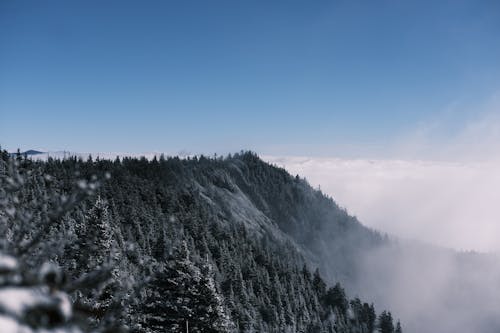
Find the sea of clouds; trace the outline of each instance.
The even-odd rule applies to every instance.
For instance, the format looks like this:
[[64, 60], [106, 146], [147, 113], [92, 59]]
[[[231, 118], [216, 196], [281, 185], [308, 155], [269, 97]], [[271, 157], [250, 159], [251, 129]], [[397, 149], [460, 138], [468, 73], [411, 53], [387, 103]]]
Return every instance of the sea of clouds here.
[[375, 153], [358, 153], [354, 156], [340, 158], [334, 154], [317, 156], [286, 156], [275, 154], [264, 156], [265, 160], [306, 178], [310, 183], [332, 197], [365, 225], [405, 238], [414, 239], [460, 250], [500, 251], [500, 92], [476, 108], [476, 112], [464, 112], [460, 103], [451, 103], [449, 107], [396, 138]]
[[473, 162], [455, 162], [387, 159], [380, 160], [368, 159], [345, 159], [321, 157], [287, 157], [263, 156], [266, 161], [283, 167], [293, 174], [297, 174], [307, 179], [312, 186], [319, 188], [348, 210], [353, 215], [357, 216], [363, 224], [397, 236], [429, 242], [434, 244], [457, 249], [484, 251], [495, 251], [500, 249], [500, 211], [498, 207], [500, 200], [500, 162], [489, 161]]

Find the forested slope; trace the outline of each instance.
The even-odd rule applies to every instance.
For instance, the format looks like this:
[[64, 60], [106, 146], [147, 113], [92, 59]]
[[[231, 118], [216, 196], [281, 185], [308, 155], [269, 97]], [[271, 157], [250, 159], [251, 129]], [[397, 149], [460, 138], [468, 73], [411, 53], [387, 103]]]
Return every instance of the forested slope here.
[[[358, 253], [388, 241], [377, 233], [367, 229], [320, 192], [311, 188], [306, 181], [262, 161], [253, 153], [246, 152], [223, 158], [180, 158], [96, 160], [81, 161], [75, 158], [37, 162], [17, 157], [17, 168], [6, 153], [2, 154], [2, 180], [5, 185], [16, 183], [12, 189], [3, 191], [2, 211], [4, 252], [17, 257], [28, 270], [38, 267], [48, 260], [58, 264], [66, 274], [65, 283], [60, 287], [70, 295], [76, 309], [80, 309], [91, 318], [86, 325], [106, 329], [118, 322], [137, 332], [205, 332], [369, 332], [377, 329], [383, 332], [402, 331], [393, 322], [390, 312], [382, 312], [378, 317], [372, 304], [346, 294], [344, 288], [336, 282], [355, 278]], [[330, 269], [324, 270], [326, 252]], [[67, 202], [74, 203], [58, 213]], [[100, 277], [85, 280], [81, 276]], [[325, 279], [320, 272], [329, 273]]]

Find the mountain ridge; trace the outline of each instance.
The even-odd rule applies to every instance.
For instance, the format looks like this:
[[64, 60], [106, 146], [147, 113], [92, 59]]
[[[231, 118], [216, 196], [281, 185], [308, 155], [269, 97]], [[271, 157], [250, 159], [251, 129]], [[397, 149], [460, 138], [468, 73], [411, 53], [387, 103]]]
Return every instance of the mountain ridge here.
[[[270, 319], [280, 317], [277, 304], [265, 299], [268, 293], [260, 290], [259, 284], [267, 285], [271, 281], [280, 285], [279, 289], [293, 294], [293, 287], [286, 282], [285, 276], [295, 276], [303, 264], [313, 269], [318, 267], [318, 280], [330, 285], [340, 282], [350, 297], [360, 297], [368, 303], [374, 302], [376, 307], [390, 309], [402, 320], [406, 332], [433, 331], [444, 332], [471, 331], [485, 333], [496, 333], [500, 327], [494, 305], [499, 295], [488, 288], [500, 279], [500, 272], [494, 268], [495, 257], [463, 254], [454, 251], [391, 238], [364, 226], [320, 191], [311, 187], [303, 178], [290, 175], [285, 169], [265, 163], [254, 152], [241, 152], [224, 158], [203, 156], [134, 158], [83, 160], [75, 156], [47, 161], [27, 160], [22, 162], [51, 174], [58, 180], [60, 189], [69, 188], [76, 177], [70, 175], [76, 172], [82, 177], [90, 178], [99, 173], [109, 172], [112, 176], [100, 191], [101, 198], [109, 203], [114, 228], [120, 237], [136, 245], [144, 259], [151, 257], [154, 262], [163, 262], [183, 238], [193, 250], [193, 261], [207, 256], [216, 269], [217, 284], [226, 299], [233, 299], [231, 314], [243, 326], [264, 325], [268, 329], [286, 321]], [[329, 310], [322, 307], [323, 286], [313, 293], [307, 288], [301, 290], [317, 300], [304, 307], [292, 299], [294, 311], [305, 311], [316, 316], [314, 322], [325, 329], [329, 322], [324, 316]], [[488, 279], [479, 284], [477, 270]], [[262, 312], [248, 303], [250, 299], [262, 308]], [[299, 326], [304, 327], [304, 320], [294, 315]], [[463, 299], [469, 299], [476, 308], [471, 308]], [[294, 278], [295, 283], [303, 285], [308, 283]], [[246, 292], [234, 297], [235, 289]], [[275, 264], [281, 273], [272, 278], [276, 273]], [[272, 315], [267, 312], [270, 307], [275, 309]], [[125, 273], [135, 269], [126, 268]]]

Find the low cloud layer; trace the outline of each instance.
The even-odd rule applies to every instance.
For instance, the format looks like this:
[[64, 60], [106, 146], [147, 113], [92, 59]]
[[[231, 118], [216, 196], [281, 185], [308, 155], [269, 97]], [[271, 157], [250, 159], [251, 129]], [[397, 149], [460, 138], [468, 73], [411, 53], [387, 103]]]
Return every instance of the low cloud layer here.
[[[497, 206], [500, 201], [500, 113], [490, 112], [466, 125], [445, 140], [439, 138], [439, 133], [444, 131], [447, 119], [424, 125], [414, 134], [400, 140], [377, 159], [359, 158], [289, 157], [265, 156], [267, 161], [286, 168], [289, 172], [306, 177], [311, 184], [331, 196], [366, 225], [397, 236], [461, 250], [500, 251], [500, 211]], [[354, 263], [359, 273], [349, 292], [374, 301], [377, 307], [391, 309], [396, 318], [401, 318], [405, 332], [437, 332], [446, 333], [463, 332], [496, 333], [500, 324], [498, 317], [500, 307], [498, 255], [488, 255], [454, 252], [416, 242], [403, 241], [395, 245], [384, 246], [366, 253], [362, 259]]]
[[298, 157], [266, 156], [265, 159], [307, 179], [310, 183], [332, 197], [352, 214], [357, 216], [363, 224], [401, 237], [419, 240], [455, 249], [485, 251], [500, 251], [500, 211], [498, 207], [500, 200], [500, 92], [493, 95], [473, 113], [464, 111], [467, 106], [454, 103], [433, 118], [419, 124], [411, 131], [388, 144], [385, 151], [373, 153], [368, 150], [365, 156], [379, 156], [374, 159], [365, 158], [361, 153], [358, 158]]
[[500, 200], [500, 162], [440, 162], [405, 160], [378, 160], [265, 156], [267, 161], [286, 168], [289, 172], [303, 176], [313, 185], [332, 197], [352, 214], [357, 216], [365, 225], [402, 237], [420, 240], [443, 246], [459, 249], [472, 249], [480, 251], [500, 250], [500, 212], [497, 207]]

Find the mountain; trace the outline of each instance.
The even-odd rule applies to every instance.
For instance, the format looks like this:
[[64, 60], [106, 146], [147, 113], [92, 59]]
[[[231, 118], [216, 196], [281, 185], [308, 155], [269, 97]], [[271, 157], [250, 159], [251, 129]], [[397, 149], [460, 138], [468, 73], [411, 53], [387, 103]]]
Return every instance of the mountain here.
[[[327, 213], [345, 219], [333, 222], [344, 235], [365, 229], [327, 198], [311, 188], [306, 181], [264, 163], [254, 153], [243, 153], [225, 158], [171, 158], [98, 160], [71, 158], [44, 161], [21, 160], [19, 173], [28, 177], [13, 188], [19, 192], [4, 211], [14, 211], [5, 247], [24, 261], [24, 266], [36, 268], [48, 260], [58, 263], [67, 274], [67, 279], [78, 286], [102, 269], [113, 273], [110, 278], [91, 288], [66, 288], [78, 302], [74, 306], [94, 315], [97, 323], [120, 321], [136, 332], [156, 332], [184, 330], [210, 332], [371, 332], [379, 322], [394, 326], [390, 312], [381, 312], [379, 321], [373, 304], [346, 293], [339, 281], [326, 281], [321, 271], [316, 268], [316, 248], [305, 245], [316, 238], [314, 230], [322, 230], [322, 216]], [[16, 220], [24, 216], [36, 216], [22, 223], [23, 227], [18, 230]], [[379, 241], [379, 234], [366, 230], [367, 236]], [[105, 173], [110, 173], [111, 179], [95, 182]], [[16, 242], [28, 233], [28, 242]], [[89, 192], [96, 193], [98, 197], [89, 197]], [[61, 207], [72, 208], [68, 214]]]
[[[92, 308], [92, 313], [113, 313], [113, 317], [139, 332], [162, 332], [167, 327], [174, 331], [190, 327], [192, 331], [223, 332], [372, 332], [376, 327], [382, 332], [394, 332], [397, 326], [392, 317], [401, 317], [405, 332], [498, 332], [500, 327], [498, 316], [498, 273], [495, 256], [471, 253], [461, 253], [414, 242], [398, 240], [365, 227], [330, 198], [309, 186], [306, 180], [264, 162], [255, 153], [244, 152], [223, 158], [192, 157], [129, 158], [110, 160], [82, 160], [75, 157], [42, 161], [24, 160], [20, 167], [32, 171], [20, 197], [28, 201], [17, 204], [18, 211], [32, 205], [31, 198], [65, 197], [41, 206], [57, 209], [57, 201], [66, 205], [71, 191], [96, 192], [97, 197], [84, 196], [56, 226], [41, 227], [45, 213], [28, 212], [38, 217], [28, 229], [43, 229], [44, 235], [38, 251], [31, 251], [25, 260], [35, 267], [47, 259], [58, 262], [68, 274], [68, 279], [78, 281], [80, 275], [107, 265], [112, 268], [113, 277], [96, 291], [79, 291], [73, 296]], [[112, 176], [98, 187], [92, 182], [108, 173]], [[21, 245], [12, 242], [13, 249]]]
[[36, 155], [45, 154], [45, 152], [34, 150], [29, 150], [22, 152], [18, 152], [10, 153], [11, 156], [17, 156], [19, 154], [23, 156], [31, 156]]
[[45, 153], [40, 151], [34, 150], [28, 150], [20, 154], [25, 155], [34, 155], [41, 154]]

